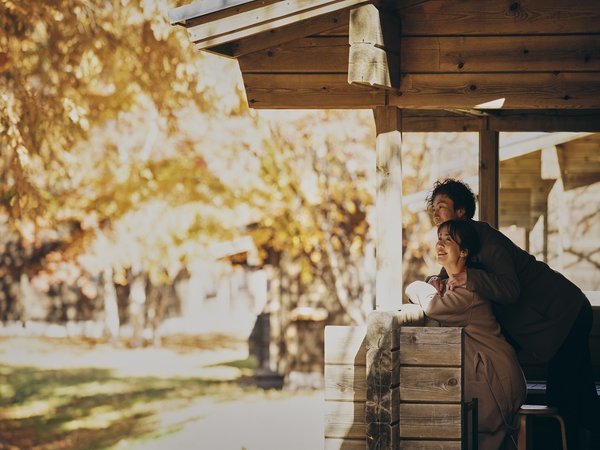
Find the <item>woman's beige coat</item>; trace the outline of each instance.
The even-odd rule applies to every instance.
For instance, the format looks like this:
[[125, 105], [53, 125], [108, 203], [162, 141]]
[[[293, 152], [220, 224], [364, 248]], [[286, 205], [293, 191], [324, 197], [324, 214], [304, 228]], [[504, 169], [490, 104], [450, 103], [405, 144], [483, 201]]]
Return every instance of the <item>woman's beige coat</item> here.
[[526, 383], [514, 350], [501, 333], [500, 327], [493, 313], [490, 302], [484, 300], [478, 294], [463, 287], [458, 287], [441, 295], [430, 285], [418, 280], [407, 287], [406, 292], [411, 301], [421, 305], [426, 315], [438, 321], [444, 326], [464, 327], [465, 340], [464, 359], [464, 399], [469, 402], [472, 398], [478, 398], [479, 412], [479, 448], [487, 450], [501, 449], [507, 443], [511, 436], [515, 437], [518, 430], [518, 411], [526, 397]]

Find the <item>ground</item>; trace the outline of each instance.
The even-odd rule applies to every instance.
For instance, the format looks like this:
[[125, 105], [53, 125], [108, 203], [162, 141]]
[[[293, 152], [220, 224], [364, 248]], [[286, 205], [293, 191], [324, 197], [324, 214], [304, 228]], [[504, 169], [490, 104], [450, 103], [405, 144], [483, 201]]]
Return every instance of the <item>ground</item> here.
[[253, 386], [247, 344], [223, 336], [172, 339], [162, 348], [151, 347], [134, 349], [91, 341], [22, 337], [0, 337], [0, 449], [73, 450], [94, 449], [131, 450], [188, 449], [217, 450], [309, 450], [323, 448], [323, 391], [263, 391]]

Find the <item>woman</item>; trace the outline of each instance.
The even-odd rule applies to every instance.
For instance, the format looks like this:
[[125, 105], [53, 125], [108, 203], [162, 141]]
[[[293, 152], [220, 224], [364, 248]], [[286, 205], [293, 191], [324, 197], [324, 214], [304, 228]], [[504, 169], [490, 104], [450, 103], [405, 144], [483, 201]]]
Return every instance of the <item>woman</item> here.
[[[464, 286], [457, 286], [450, 290], [442, 283], [440, 293], [430, 284], [417, 280], [406, 288], [406, 294], [413, 303], [420, 304], [427, 316], [441, 322], [442, 326], [464, 327], [465, 344], [464, 378], [465, 400], [469, 401], [473, 398], [478, 398], [479, 412], [479, 448], [487, 450], [515, 448], [516, 434], [518, 430], [518, 411], [526, 397], [526, 383], [514, 350], [504, 338], [493, 313], [491, 304]], [[476, 232], [466, 220], [449, 220], [438, 226], [438, 240], [436, 246], [437, 261], [443, 266], [451, 279], [469, 266], [471, 258], [477, 253], [479, 244]]]

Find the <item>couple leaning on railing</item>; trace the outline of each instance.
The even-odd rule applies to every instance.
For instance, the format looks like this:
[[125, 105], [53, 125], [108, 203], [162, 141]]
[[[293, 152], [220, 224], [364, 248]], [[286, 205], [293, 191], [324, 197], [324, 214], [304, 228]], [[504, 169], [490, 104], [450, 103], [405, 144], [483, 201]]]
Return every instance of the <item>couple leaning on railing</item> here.
[[590, 302], [579, 288], [562, 275], [517, 246], [500, 232], [486, 223], [472, 220], [475, 210], [475, 197], [469, 186], [459, 180], [449, 179], [436, 183], [427, 200], [438, 229], [437, 260], [444, 267], [438, 276], [430, 277], [427, 282], [416, 281], [407, 287], [406, 293], [410, 300], [421, 305], [426, 315], [437, 320], [444, 326], [464, 327], [465, 341], [464, 357], [465, 399], [479, 398], [479, 449], [491, 450], [516, 447], [519, 408], [526, 401], [527, 387], [516, 353], [522, 350], [547, 366], [547, 401], [558, 408], [566, 424], [568, 448], [572, 450], [583, 448], [579, 440], [581, 428], [591, 431], [591, 448], [600, 448], [600, 404], [593, 379], [589, 342], [593, 318]]

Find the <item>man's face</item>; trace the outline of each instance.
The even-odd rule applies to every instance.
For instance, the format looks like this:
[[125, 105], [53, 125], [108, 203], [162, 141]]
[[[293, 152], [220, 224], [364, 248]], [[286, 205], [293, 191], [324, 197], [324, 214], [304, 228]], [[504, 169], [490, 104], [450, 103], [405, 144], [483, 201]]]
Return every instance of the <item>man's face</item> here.
[[435, 225], [437, 226], [444, 222], [448, 220], [454, 219], [458, 219], [463, 217], [465, 213], [464, 209], [455, 210], [453, 200], [444, 194], [439, 194], [435, 196], [433, 203], [433, 217]]

